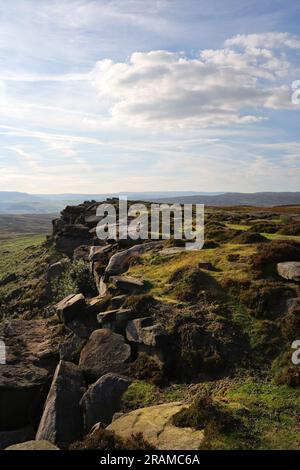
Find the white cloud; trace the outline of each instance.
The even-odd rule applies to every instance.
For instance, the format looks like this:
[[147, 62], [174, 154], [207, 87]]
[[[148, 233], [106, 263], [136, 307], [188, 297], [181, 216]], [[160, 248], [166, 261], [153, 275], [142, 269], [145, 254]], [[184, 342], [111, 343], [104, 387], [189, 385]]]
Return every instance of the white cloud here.
[[[290, 73], [296, 68], [287, 59], [283, 52], [259, 47], [264, 41], [266, 35], [247, 36], [233, 38], [226, 44], [233, 47], [219, 50], [201, 50], [197, 58], [190, 58], [181, 53], [165, 51], [156, 51], [133, 53], [127, 62], [114, 62], [110, 60], [99, 61], [90, 75], [101, 97], [109, 97], [113, 102], [110, 109], [112, 122], [137, 127], [146, 127], [171, 129], [176, 128], [193, 128], [258, 122], [263, 119], [261, 112], [266, 108], [278, 109], [292, 107], [287, 85], [282, 83], [283, 78], [287, 82]], [[283, 47], [289, 44], [296, 45], [300, 38], [282, 33], [269, 38], [267, 45], [274, 44], [281, 38]], [[234, 49], [237, 44], [244, 47], [242, 52]]]
[[261, 47], [269, 49], [280, 48], [285, 47], [295, 49], [300, 49], [300, 40], [299, 36], [295, 35], [285, 32], [266, 32], [268, 33], [253, 34], [243, 35], [239, 34], [225, 41], [225, 45], [230, 47], [231, 46], [238, 46], [254, 48], [259, 48]]

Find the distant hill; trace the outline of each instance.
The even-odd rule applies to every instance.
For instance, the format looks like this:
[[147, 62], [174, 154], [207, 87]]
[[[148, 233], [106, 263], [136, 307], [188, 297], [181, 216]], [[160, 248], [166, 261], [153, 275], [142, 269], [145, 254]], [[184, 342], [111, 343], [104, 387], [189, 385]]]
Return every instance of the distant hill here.
[[213, 206], [255, 206], [262, 207], [282, 205], [287, 205], [300, 204], [300, 192], [259, 192], [255, 193], [226, 193], [215, 195], [202, 195], [164, 198], [160, 198], [158, 202], [172, 203], [176, 202], [178, 203], [203, 204]]
[[283, 205], [300, 204], [300, 192], [268, 192], [246, 193], [223, 193], [219, 192], [205, 193], [198, 193], [194, 191], [174, 191], [106, 193], [100, 194], [49, 194], [45, 195], [37, 194], [33, 195], [28, 193], [0, 191], [0, 214], [46, 214], [58, 213], [67, 205], [76, 205], [86, 200], [91, 200], [102, 201], [109, 197], [117, 197], [120, 195], [127, 195], [128, 199], [133, 200], [140, 200], [157, 202], [200, 203], [212, 206], [256, 206], [261, 207], [268, 206]]

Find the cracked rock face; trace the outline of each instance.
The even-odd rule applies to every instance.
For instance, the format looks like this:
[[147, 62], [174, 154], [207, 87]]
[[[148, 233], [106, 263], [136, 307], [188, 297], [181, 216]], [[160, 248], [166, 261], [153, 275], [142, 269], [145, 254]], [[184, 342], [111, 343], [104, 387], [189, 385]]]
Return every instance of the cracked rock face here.
[[172, 424], [172, 417], [186, 406], [179, 402], [165, 404], [138, 409], [122, 416], [113, 421], [107, 428], [107, 430], [113, 431], [122, 438], [128, 438], [133, 434], [142, 433], [145, 440], [152, 444], [159, 450], [198, 450], [205, 433], [201, 430], [195, 430], [191, 428], [181, 428], [177, 427]]
[[283, 278], [287, 280], [298, 282], [300, 282], [300, 262], [292, 261], [288, 262], [281, 262], [277, 264], [277, 271], [279, 275]]

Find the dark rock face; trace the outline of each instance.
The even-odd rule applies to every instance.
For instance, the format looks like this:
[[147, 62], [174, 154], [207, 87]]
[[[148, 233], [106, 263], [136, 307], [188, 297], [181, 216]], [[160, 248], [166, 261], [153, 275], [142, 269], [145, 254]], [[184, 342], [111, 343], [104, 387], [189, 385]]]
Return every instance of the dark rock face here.
[[78, 364], [81, 350], [85, 342], [84, 340], [72, 333], [64, 342], [59, 345], [59, 354], [60, 360], [71, 362]]
[[81, 438], [82, 436], [82, 418], [79, 403], [83, 394], [85, 389], [83, 376], [77, 366], [68, 362], [60, 361], [55, 372], [49, 393], [46, 401], [42, 418], [40, 422], [36, 437], [36, 440], [47, 440], [62, 447]]
[[0, 280], [0, 287], [4, 286], [8, 284], [17, 280], [17, 275], [14, 273], [12, 273], [7, 275], [1, 279]]
[[106, 425], [110, 423], [115, 412], [119, 409], [121, 397], [132, 381], [127, 377], [111, 373], [107, 373], [101, 377], [98, 381], [93, 384], [83, 396], [80, 404], [83, 411], [84, 423], [84, 432], [87, 434], [96, 423], [100, 422]]
[[81, 351], [79, 366], [87, 378], [92, 381], [96, 380], [108, 372], [121, 373], [121, 374], [126, 373], [131, 357], [131, 350], [129, 345], [125, 343], [124, 337], [115, 333], [108, 329], [98, 329], [93, 332], [88, 341]]
[[78, 319], [84, 315], [86, 304], [84, 296], [81, 294], [71, 294], [59, 302], [56, 306], [57, 315], [62, 322], [67, 323], [73, 320]]
[[71, 294], [61, 301], [56, 305], [56, 311], [59, 318], [64, 324], [68, 330], [73, 332], [79, 337], [83, 339], [87, 339], [90, 335], [92, 331], [98, 328], [97, 320], [96, 316], [93, 311], [86, 303], [84, 296], [81, 294]]
[[27, 426], [27, 427], [11, 431], [8, 431], [0, 432], [0, 450], [2, 450], [9, 446], [19, 443], [25, 442], [31, 440], [35, 439], [35, 431], [32, 426]]
[[134, 344], [137, 351], [146, 353], [153, 356], [161, 362], [167, 362], [170, 351], [170, 337], [160, 324], [153, 324], [153, 317], [146, 317], [144, 318], [139, 318], [128, 322], [126, 329], [126, 337], [129, 342]]
[[51, 321], [39, 319], [33, 321], [20, 319], [8, 322], [4, 327], [3, 338], [6, 345], [6, 364], [1, 365], [0, 384], [0, 431], [8, 431], [22, 428], [30, 424], [36, 425], [41, 415], [43, 403], [46, 397], [54, 371], [58, 361], [58, 354], [57, 347], [53, 346], [60, 334]]

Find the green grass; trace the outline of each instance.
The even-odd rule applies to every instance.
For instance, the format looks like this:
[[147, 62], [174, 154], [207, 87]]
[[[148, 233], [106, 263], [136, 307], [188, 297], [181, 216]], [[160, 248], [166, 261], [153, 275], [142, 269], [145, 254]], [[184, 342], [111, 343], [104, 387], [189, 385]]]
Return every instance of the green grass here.
[[43, 242], [45, 241], [45, 235], [32, 235], [30, 236], [26, 236], [4, 240], [0, 242], [0, 278], [10, 273], [22, 274], [29, 273], [35, 268], [37, 264], [36, 259], [32, 256], [37, 254], [41, 251], [46, 251], [42, 247]]

